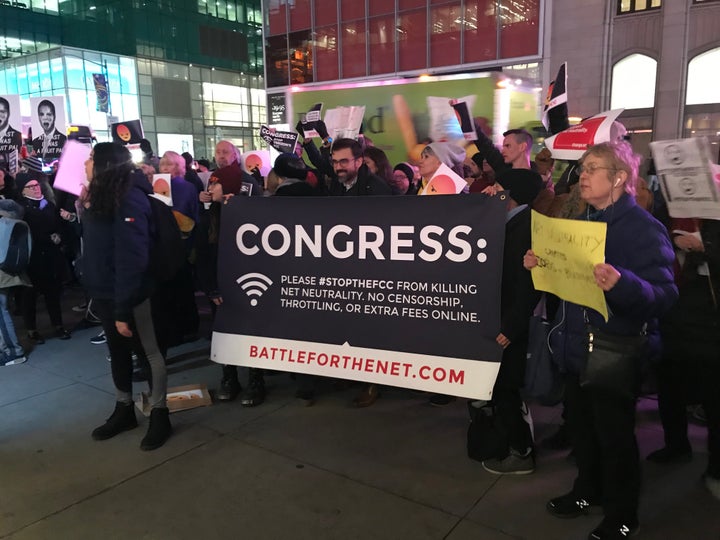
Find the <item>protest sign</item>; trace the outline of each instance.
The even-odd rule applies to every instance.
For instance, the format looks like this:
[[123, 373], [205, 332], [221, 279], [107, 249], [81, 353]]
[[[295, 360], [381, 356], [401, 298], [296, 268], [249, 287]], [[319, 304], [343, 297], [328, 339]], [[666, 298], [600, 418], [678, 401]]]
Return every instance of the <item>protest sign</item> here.
[[70, 139], [65, 145], [59, 164], [53, 187], [79, 197], [82, 187], [86, 180], [85, 163], [90, 156], [91, 148], [87, 145], [78, 142]]
[[254, 169], [258, 169], [263, 177], [267, 175], [272, 167], [270, 160], [270, 155], [268, 151], [264, 150], [255, 150], [246, 152], [241, 155], [243, 170], [251, 175]]
[[563, 63], [560, 68], [554, 81], [551, 82], [548, 89], [542, 115], [542, 124], [552, 135], [563, 131], [569, 128], [569, 124], [567, 103], [568, 99], [567, 90], [567, 63]]
[[218, 278], [223, 301], [215, 320], [211, 357], [215, 362], [365, 381], [479, 399], [489, 399], [503, 352], [495, 340], [500, 328], [499, 307], [506, 208], [500, 198], [472, 197], [349, 197], [343, 198], [233, 197], [223, 209], [219, 247]]
[[260, 136], [269, 146], [281, 153], [294, 153], [298, 138], [298, 133], [292, 132], [278, 131], [263, 124], [260, 129]]
[[438, 195], [457, 194], [467, 187], [467, 182], [453, 171], [450, 167], [443, 163], [440, 166], [430, 179], [420, 195]]
[[154, 174], [152, 183], [153, 191], [157, 198], [169, 206], [173, 206], [171, 183], [171, 175], [166, 173]]
[[426, 99], [430, 119], [429, 130], [429, 137], [435, 141], [447, 141], [456, 142], [463, 139], [463, 134], [459, 124], [455, 109], [451, 106], [451, 101], [463, 102], [466, 103], [469, 110], [473, 109], [476, 99], [476, 95], [468, 95], [455, 100], [451, 100], [445, 97], [437, 96], [428, 96]]
[[45, 164], [49, 164], [60, 157], [63, 148], [67, 139], [66, 132], [65, 95], [37, 97], [30, 97], [31, 111], [32, 147], [37, 156], [41, 158]]
[[718, 183], [715, 179], [711, 161], [710, 145], [705, 137], [688, 139], [659, 141], [651, 142], [650, 145], [662, 192], [670, 215], [677, 218], [699, 218], [720, 219], [720, 197], [718, 193]]
[[564, 300], [596, 310], [608, 321], [608, 310], [603, 291], [596, 284], [593, 273], [594, 265], [604, 262], [607, 223], [550, 218], [532, 210], [532, 249], [538, 259], [538, 266], [531, 270], [535, 289], [552, 293]]
[[324, 120], [328, 133], [332, 139], [345, 138], [357, 139], [362, 124], [365, 111], [365, 106], [341, 106], [327, 111]]
[[113, 142], [126, 145], [131, 144], [139, 144], [144, 137], [144, 134], [141, 120], [133, 120], [121, 122], [113, 123], [110, 125], [110, 129]]
[[614, 109], [596, 115], [549, 138], [545, 139], [545, 145], [551, 151], [553, 159], [579, 160], [589, 147], [602, 142], [611, 141], [613, 132], [612, 124], [625, 109]]
[[8, 170], [13, 174], [17, 172], [19, 165], [18, 159], [20, 150], [22, 143], [20, 100], [19, 95], [0, 95], [0, 165], [5, 165]]
[[303, 127], [304, 138], [309, 139], [319, 137], [321, 137], [316, 128], [317, 123], [321, 118], [321, 114], [323, 103], [315, 103], [305, 115], [301, 119], [302, 129]]
[[468, 141], [474, 141], [478, 138], [475, 129], [470, 109], [468, 103], [463, 100], [451, 100], [450, 103], [454, 110], [460, 126], [463, 138]]

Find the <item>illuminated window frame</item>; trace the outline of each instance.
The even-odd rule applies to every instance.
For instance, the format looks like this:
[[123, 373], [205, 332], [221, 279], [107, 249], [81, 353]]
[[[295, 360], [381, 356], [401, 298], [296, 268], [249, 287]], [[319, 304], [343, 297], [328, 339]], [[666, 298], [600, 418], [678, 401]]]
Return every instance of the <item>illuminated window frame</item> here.
[[662, 5], [662, 0], [618, 0], [617, 7], [617, 15], [622, 15], [634, 13], [640, 13], [648, 11], [653, 11], [661, 9]]

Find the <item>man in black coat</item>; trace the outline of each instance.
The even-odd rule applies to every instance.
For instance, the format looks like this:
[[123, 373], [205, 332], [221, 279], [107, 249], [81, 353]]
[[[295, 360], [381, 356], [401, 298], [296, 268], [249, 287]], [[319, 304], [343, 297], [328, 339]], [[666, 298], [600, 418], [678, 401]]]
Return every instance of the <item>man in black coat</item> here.
[[387, 183], [377, 176], [372, 174], [363, 163], [363, 153], [360, 143], [352, 139], [343, 138], [334, 141], [332, 148], [332, 163], [334, 174], [330, 187], [330, 195], [337, 196], [382, 195], [392, 195], [391, 189]]
[[510, 192], [506, 222], [506, 233], [503, 257], [503, 267], [501, 291], [501, 328], [496, 340], [504, 349], [500, 369], [493, 390], [493, 401], [499, 426], [508, 442], [508, 454], [502, 458], [485, 460], [482, 465], [487, 471], [496, 474], [528, 474], [534, 471], [533, 443], [530, 427], [523, 417], [523, 403], [520, 393], [524, 383], [528, 337], [529, 321], [540, 295], [534, 288], [530, 273], [523, 266], [523, 257], [531, 245], [531, 204], [544, 186], [539, 175], [535, 181], [524, 178], [508, 176], [500, 180], [502, 187]]

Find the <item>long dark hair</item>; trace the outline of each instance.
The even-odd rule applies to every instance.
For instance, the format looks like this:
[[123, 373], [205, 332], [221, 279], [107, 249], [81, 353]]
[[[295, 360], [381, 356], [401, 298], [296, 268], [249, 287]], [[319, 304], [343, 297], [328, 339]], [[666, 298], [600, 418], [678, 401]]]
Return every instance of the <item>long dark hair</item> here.
[[377, 168], [377, 175], [390, 185], [392, 185], [393, 175], [393, 169], [384, 151], [376, 147], [367, 147], [365, 150], [364, 155], [371, 159], [375, 164]]
[[119, 206], [120, 202], [129, 189], [132, 183], [132, 173], [135, 168], [129, 151], [125, 146], [112, 142], [103, 142], [96, 145], [93, 150], [93, 166], [92, 177], [88, 190], [88, 197], [90, 204], [89, 211], [100, 216], [112, 217]]

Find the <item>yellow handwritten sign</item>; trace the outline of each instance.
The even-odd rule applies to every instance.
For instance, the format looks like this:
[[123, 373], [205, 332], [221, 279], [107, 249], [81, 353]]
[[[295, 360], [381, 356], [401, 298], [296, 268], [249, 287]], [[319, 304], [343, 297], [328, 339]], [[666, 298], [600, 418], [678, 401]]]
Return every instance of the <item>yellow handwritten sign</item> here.
[[593, 271], [595, 265], [604, 261], [607, 226], [606, 223], [550, 218], [532, 210], [532, 249], [538, 259], [538, 266], [532, 270], [532, 278], [536, 289], [552, 293], [564, 300], [596, 310], [608, 321], [608, 312], [604, 293], [595, 282]]

